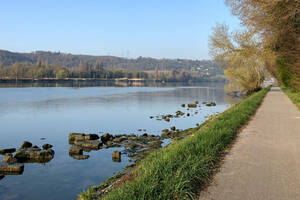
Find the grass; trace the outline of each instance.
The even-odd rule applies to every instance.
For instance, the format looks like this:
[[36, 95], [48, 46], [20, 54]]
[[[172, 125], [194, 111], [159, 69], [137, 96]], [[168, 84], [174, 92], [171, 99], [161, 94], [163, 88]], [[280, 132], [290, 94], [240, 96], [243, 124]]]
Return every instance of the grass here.
[[[222, 157], [226, 148], [232, 143], [236, 136], [239, 129], [247, 122], [257, 109], [270, 88], [266, 88], [256, 93], [209, 121], [199, 130], [194, 130], [191, 136], [181, 140], [173, 142], [166, 147], [152, 153], [148, 156], [140, 163], [135, 171], [136, 177], [133, 181], [129, 181], [125, 184], [111, 190], [107, 195], [102, 198], [105, 200], [126, 200], [143, 199], [147, 200], [192, 199], [196, 198], [199, 189], [209, 182], [214, 170]], [[87, 199], [91, 199], [87, 193], [80, 198]]]
[[287, 94], [287, 95], [298, 108], [299, 110], [300, 108], [300, 92], [298, 91], [293, 90], [283, 87], [280, 88]]

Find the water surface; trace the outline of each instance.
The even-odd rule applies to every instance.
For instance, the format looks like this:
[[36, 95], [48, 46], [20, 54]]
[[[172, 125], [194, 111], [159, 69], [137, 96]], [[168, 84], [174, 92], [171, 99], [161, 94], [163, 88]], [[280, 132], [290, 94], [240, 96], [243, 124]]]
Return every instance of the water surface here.
[[[25, 164], [25, 169], [23, 175], [7, 176], [0, 181], [0, 200], [13, 200], [20, 199], [25, 200], [42, 199], [46, 200], [75, 199], [78, 194], [89, 187], [100, 183], [131, 163], [129, 158], [122, 156], [122, 162], [113, 162], [111, 158], [112, 151], [123, 149], [119, 148], [104, 149], [89, 152], [90, 158], [86, 160], [76, 160], [69, 156], [68, 133], [73, 132], [92, 133], [131, 134], [129, 133], [142, 134], [138, 129], [145, 129], [148, 134], [161, 134], [161, 130], [175, 126], [180, 129], [195, 127], [197, 123], [203, 123], [208, 116], [226, 110], [230, 105], [226, 100], [231, 99], [224, 94], [224, 83], [201, 83], [192, 85], [177, 84], [173, 85], [154, 85], [135, 87], [122, 87], [112, 84], [101, 85], [97, 84], [89, 85], [94, 87], [64, 87], [69, 85], [48, 85], [44, 87], [37, 85], [21, 85], [30, 87], [19, 87], [20, 85], [0, 85], [0, 148], [19, 148], [22, 142], [26, 140], [40, 146], [45, 143], [49, 143], [54, 146], [55, 156], [53, 160], [45, 164]], [[191, 103], [195, 101], [215, 101], [218, 106], [212, 107], [200, 106], [198, 114], [190, 117], [172, 118], [170, 122], [154, 120], [148, 117], [164, 114], [174, 114], [178, 109], [187, 112], [186, 108], [181, 108], [182, 103]]]

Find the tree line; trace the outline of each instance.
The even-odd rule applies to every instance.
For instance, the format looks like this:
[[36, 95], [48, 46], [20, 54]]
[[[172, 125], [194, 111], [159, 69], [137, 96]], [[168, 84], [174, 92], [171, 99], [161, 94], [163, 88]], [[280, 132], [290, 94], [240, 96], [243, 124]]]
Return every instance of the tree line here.
[[299, 42], [300, 28], [300, 0], [276, 0], [268, 1], [246, 0], [225, 0], [225, 3], [232, 9], [232, 14], [239, 17], [244, 27], [243, 30], [230, 31], [229, 27], [223, 23], [216, 26], [210, 39], [210, 54], [224, 67], [226, 76], [231, 82], [233, 88], [238, 88], [243, 91], [250, 93], [259, 89], [266, 76], [270, 75], [276, 77], [280, 83], [286, 87], [296, 90], [300, 90], [300, 46]]
[[[48, 64], [48, 62], [42, 62], [40, 58], [39, 58], [36, 64], [32, 64], [24, 62], [19, 63], [17, 62], [9, 66], [4, 67], [0, 63], [0, 78], [3, 79], [42, 79], [53, 78], [61, 79], [70, 78], [82, 78], [105, 79], [115, 79], [119, 78], [138, 79], [152, 80], [163, 81], [180, 81], [184, 82], [189, 81], [207, 81], [211, 80], [211, 77], [200, 72], [197, 72], [184, 69], [178, 70], [174, 69], [170, 70], [160, 70], [157, 68], [154, 70], [147, 70], [139, 71], [135, 70], [115, 69], [105, 69], [103, 63], [97, 61], [94, 65], [87, 62], [80, 62], [80, 65], [75, 67], [69, 67], [53, 65]], [[220, 81], [224, 79], [221, 78], [215, 79]]]

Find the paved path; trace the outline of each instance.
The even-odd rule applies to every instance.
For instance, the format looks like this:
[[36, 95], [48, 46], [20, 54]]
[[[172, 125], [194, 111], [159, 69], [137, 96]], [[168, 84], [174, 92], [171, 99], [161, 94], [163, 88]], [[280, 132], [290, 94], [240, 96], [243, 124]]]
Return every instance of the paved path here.
[[252, 120], [239, 135], [229, 154], [225, 156], [224, 162], [221, 167], [220, 171], [216, 175], [210, 186], [200, 194], [199, 200], [300, 200], [300, 112], [296, 107], [278, 87], [273, 87], [271, 91], [266, 96], [261, 106]]

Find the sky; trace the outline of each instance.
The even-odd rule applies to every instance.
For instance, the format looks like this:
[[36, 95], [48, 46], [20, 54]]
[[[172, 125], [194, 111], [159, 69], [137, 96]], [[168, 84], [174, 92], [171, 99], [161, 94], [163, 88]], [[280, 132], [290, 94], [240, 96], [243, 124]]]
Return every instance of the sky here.
[[78, 54], [99, 55], [109, 55], [133, 58], [140, 57], [198, 59], [210, 59], [208, 47], [209, 36], [216, 23], [226, 23], [232, 28], [239, 28], [239, 22], [237, 18], [232, 16], [229, 8], [225, 6], [224, 0], [41, 0], [2, 0], [0, 6], [0, 49], [16, 52], [30, 52], [40, 50]]

